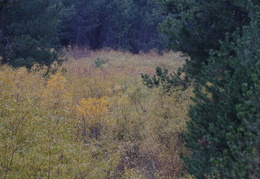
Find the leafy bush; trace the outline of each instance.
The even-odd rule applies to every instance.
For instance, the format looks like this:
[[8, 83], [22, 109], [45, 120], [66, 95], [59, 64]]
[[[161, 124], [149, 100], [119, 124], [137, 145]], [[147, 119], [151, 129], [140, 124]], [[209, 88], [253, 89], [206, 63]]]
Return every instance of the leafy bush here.
[[[188, 89], [185, 94], [180, 91], [174, 91], [170, 94], [164, 94], [160, 88], [149, 91], [142, 83], [140, 75], [144, 70], [148, 72], [160, 63], [166, 66], [176, 67], [176, 64], [181, 65], [180, 61], [172, 62], [173, 51], [162, 56], [163, 62], [158, 62], [158, 57], [153, 53], [138, 56], [123, 52], [107, 51], [94, 52], [89, 58], [75, 60], [71, 58], [60, 67], [55, 62], [49, 69], [35, 64], [31, 70], [24, 68], [13, 69], [4, 65], [0, 67], [0, 175], [6, 178], [31, 178], [115, 178], [130, 177], [179, 178], [183, 166], [179, 154], [186, 151], [178, 134], [185, 129], [185, 122], [188, 118], [186, 114], [191, 101], [188, 97], [193, 94]], [[106, 68], [97, 68], [92, 64], [96, 56], [108, 59]]]

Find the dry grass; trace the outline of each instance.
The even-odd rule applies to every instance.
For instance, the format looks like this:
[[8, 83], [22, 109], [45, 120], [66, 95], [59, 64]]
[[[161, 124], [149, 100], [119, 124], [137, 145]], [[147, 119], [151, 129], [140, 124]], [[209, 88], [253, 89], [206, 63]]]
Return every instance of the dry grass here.
[[[78, 67], [78, 71], [81, 73], [83, 72], [83, 68], [91, 73], [91, 68], [90, 70], [89, 65], [93, 64], [91, 65], [95, 66], [95, 60], [99, 59], [102, 62], [101, 69], [108, 71], [112, 68], [114, 71], [118, 73], [122, 72], [128, 75], [137, 76], [139, 77], [141, 73], [145, 73], [150, 75], [154, 73], [156, 67], [158, 66], [169, 69], [172, 71], [175, 71], [185, 63], [185, 58], [181, 56], [183, 54], [176, 52], [171, 51], [169, 52], [165, 52], [161, 55], [156, 52], [155, 50], [148, 53], [134, 54], [127, 52], [120, 51], [116, 51], [109, 49], [105, 49], [97, 51], [90, 51], [86, 49], [82, 50], [76, 49], [67, 51], [68, 55], [68, 61], [64, 64], [68, 70], [73, 67]], [[88, 68], [85, 67], [88, 66]]]
[[[111, 111], [110, 115], [113, 120], [111, 121], [109, 134], [114, 140], [120, 142], [116, 145], [121, 146], [121, 159], [118, 165], [118, 170], [126, 174], [138, 175], [147, 178], [179, 178], [182, 168], [182, 162], [180, 158], [180, 153], [184, 151], [182, 143], [178, 134], [185, 129], [185, 121], [188, 120], [187, 113], [190, 103], [191, 89], [184, 92], [175, 91], [171, 96], [161, 93], [160, 89], [148, 89], [142, 83], [140, 77], [142, 73], [153, 75], [157, 66], [169, 69], [170, 72], [175, 71], [184, 64], [185, 59], [180, 53], [172, 52], [164, 52], [161, 56], [154, 51], [149, 53], [136, 55], [126, 52], [121, 52], [108, 49], [104, 49], [96, 52], [84, 50], [82, 53], [78, 49], [75, 51], [69, 51], [68, 61], [63, 65], [67, 70], [66, 78], [73, 83], [75, 82], [74, 86], [80, 83], [76, 80], [86, 79], [84, 91], [91, 90], [84, 96], [97, 96], [95, 97], [109, 96], [111, 104]], [[77, 55], [82, 58], [75, 58], [76, 53], [85, 55]], [[100, 64], [97, 67], [96, 60], [99, 60]], [[78, 91], [82, 87], [76, 87]], [[73, 53], [74, 57], [69, 54]]]
[[[51, 146], [56, 153], [52, 158], [52, 166], [47, 167], [47, 163], [34, 162], [42, 168], [36, 169], [35, 177], [46, 177], [46, 171], [52, 172], [52, 176], [76, 178], [80, 177], [101, 178], [179, 178], [183, 167], [179, 154], [186, 151], [178, 134], [185, 129], [185, 123], [188, 119], [187, 112], [190, 104], [191, 88], [184, 92], [176, 91], [170, 95], [162, 93], [161, 88], [149, 89], [143, 85], [140, 77], [140, 73], [154, 74], [156, 66], [160, 66], [174, 71], [184, 64], [185, 59], [181, 57], [179, 53], [169, 52], [159, 55], [153, 51], [149, 53], [136, 55], [126, 52], [119, 52], [107, 49], [94, 52], [87, 50], [75, 49], [68, 51], [68, 59], [61, 68], [53, 64], [53, 71], [57, 71], [56, 75], [51, 75], [47, 78], [41, 75], [47, 70], [35, 68], [33, 73], [29, 73], [23, 68], [15, 70], [5, 66], [0, 68], [0, 102], [6, 106], [0, 113], [3, 117], [1, 131], [7, 131], [11, 128], [4, 128], [5, 121], [15, 121], [21, 110], [30, 115], [23, 125], [28, 131], [20, 130], [19, 136], [28, 135], [32, 131], [37, 134], [40, 129], [41, 143], [33, 142], [27, 147], [23, 155], [15, 155], [14, 166], [20, 166], [23, 162], [32, 165], [33, 157], [39, 154], [33, 148], [42, 149], [40, 155], [43, 162], [48, 155], [47, 148]], [[2, 138], [0, 145], [13, 145], [15, 138], [6, 138]], [[19, 167], [15, 168], [10, 168], [10, 172], [5, 174], [8, 177], [16, 176], [19, 171]], [[37, 119], [38, 127], [30, 126], [30, 121]], [[25, 139], [19, 139], [24, 147], [29, 145]], [[11, 151], [0, 150], [0, 155], [5, 155], [9, 152]], [[30, 176], [30, 172], [21, 174], [21, 176]], [[14, 113], [4, 113], [3, 110], [10, 110]], [[51, 138], [49, 133], [44, 132], [48, 131], [53, 134]], [[7, 161], [0, 160], [0, 164]], [[34, 142], [38, 139], [33, 136]], [[11, 127], [16, 128], [15, 123]], [[14, 102], [13, 98], [18, 98]], [[12, 120], [12, 116], [17, 117]], [[2, 170], [0, 166], [0, 175]]]

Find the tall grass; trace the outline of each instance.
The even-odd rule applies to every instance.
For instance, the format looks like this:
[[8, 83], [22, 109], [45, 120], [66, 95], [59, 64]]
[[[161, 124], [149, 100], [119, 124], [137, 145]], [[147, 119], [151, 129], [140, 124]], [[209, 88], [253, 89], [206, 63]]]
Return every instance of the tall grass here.
[[85, 50], [82, 55], [76, 55], [82, 51], [68, 51], [68, 60], [60, 67], [54, 64], [51, 69], [57, 73], [45, 77], [46, 68], [36, 67], [29, 73], [25, 68], [15, 69], [5, 66], [0, 67], [0, 102], [1, 106], [0, 137], [0, 175], [6, 178], [26, 177], [75, 178], [179, 178], [182, 170], [183, 165], [180, 159], [180, 153], [186, 152], [179, 135], [181, 131], [185, 130], [185, 123], [188, 119], [187, 113], [190, 104], [191, 88], [184, 92], [178, 91], [173, 91], [169, 94], [164, 94], [160, 88], [154, 89], [148, 89], [143, 85], [140, 77], [140, 73], [154, 74], [155, 66], [160, 66], [175, 70], [184, 64], [184, 60], [179, 53], [166, 52], [159, 56], [155, 51], [145, 54], [134, 55], [127, 52], [119, 52], [107, 49], [94, 52]]

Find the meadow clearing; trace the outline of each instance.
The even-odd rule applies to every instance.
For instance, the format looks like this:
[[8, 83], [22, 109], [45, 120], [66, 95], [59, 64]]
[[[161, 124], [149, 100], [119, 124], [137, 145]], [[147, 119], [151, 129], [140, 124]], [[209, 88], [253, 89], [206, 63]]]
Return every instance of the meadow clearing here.
[[0, 66], [0, 175], [4, 178], [27, 178], [31, 177], [40, 178], [180, 178], [183, 166], [180, 156], [181, 153], [186, 152], [179, 135], [185, 128], [185, 123], [188, 119], [187, 114], [191, 102], [192, 90], [181, 91], [177, 90], [165, 95], [160, 88], [148, 89], [142, 82], [141, 73], [153, 75], [157, 66], [168, 68], [173, 72], [184, 64], [185, 60], [180, 53], [172, 52], [165, 52], [159, 56], [155, 51], [134, 55], [130, 53], [105, 49], [98, 51], [94, 51], [74, 49], [66, 51], [66, 60], [61, 67], [54, 63], [46, 76], [47, 68], [36, 65], [29, 71], [23, 67], [14, 69], [5, 65]]

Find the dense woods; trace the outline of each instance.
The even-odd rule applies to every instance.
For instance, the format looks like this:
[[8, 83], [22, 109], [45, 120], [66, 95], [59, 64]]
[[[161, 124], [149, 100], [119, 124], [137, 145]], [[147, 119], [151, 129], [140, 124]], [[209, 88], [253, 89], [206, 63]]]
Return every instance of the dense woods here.
[[259, 86], [260, 82], [260, 1], [254, 0], [76, 0], [0, 0], [0, 175], [4, 178], [145, 178], [260, 178], [260, 108]]
[[[136, 53], [143, 51], [148, 51], [154, 48], [161, 50], [165, 49], [166, 45], [166, 41], [161, 34], [158, 33], [157, 28], [158, 24], [163, 21], [163, 17], [158, 11], [159, 8], [155, 0], [150, 0], [135, 1], [131, 0], [126, 1], [118, 0], [94, 0], [82, 1], [58, 0], [50, 1], [46, 0], [26, 1], [23, 0], [19, 1], [6, 0], [0, 2], [1, 35], [0, 35], [2, 63], [9, 64], [16, 67], [21, 66], [31, 67], [34, 62], [49, 66], [53, 61], [60, 60], [58, 50], [63, 47], [87, 47], [94, 50], [104, 47], [109, 47], [115, 49], [127, 50]], [[49, 51], [50, 47], [56, 49], [56, 51]]]
[[93, 49], [98, 49], [104, 47], [110, 47], [116, 49], [123, 49], [128, 50], [134, 53], [138, 53], [140, 50], [145, 51], [155, 48], [159, 48], [162, 50], [165, 46], [165, 41], [162, 35], [158, 34], [157, 28], [158, 24], [163, 21], [163, 16], [158, 11], [159, 8], [155, 0], [129, 0], [125, 1], [119, 0], [106, 0], [72, 1], [66, 0], [64, 3], [66, 8], [73, 7], [70, 12], [74, 14], [68, 19], [66, 17], [60, 27], [61, 29], [59, 36], [61, 44], [66, 46], [70, 45], [83, 46], [88, 46]]

